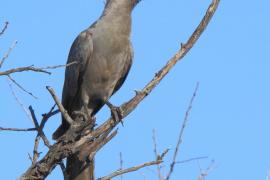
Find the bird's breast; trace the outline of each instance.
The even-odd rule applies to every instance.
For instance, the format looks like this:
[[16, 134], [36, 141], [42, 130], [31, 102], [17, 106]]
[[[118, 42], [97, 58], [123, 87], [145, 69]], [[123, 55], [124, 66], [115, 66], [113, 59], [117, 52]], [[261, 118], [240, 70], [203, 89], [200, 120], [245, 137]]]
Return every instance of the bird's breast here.
[[110, 42], [101, 49], [99, 46], [94, 46], [93, 53], [86, 68], [85, 75], [83, 81], [83, 86], [89, 95], [89, 97], [98, 97], [101, 99], [106, 99], [111, 96], [117, 82], [122, 75], [123, 69], [125, 64], [128, 59], [127, 56], [127, 52], [128, 46], [124, 45], [116, 47], [112, 45], [117, 42]]

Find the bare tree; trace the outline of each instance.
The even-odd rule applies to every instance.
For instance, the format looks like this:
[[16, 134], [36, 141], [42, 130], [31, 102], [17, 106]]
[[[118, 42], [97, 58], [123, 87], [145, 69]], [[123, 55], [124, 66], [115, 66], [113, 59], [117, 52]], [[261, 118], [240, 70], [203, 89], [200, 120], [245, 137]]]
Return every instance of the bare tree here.
[[[63, 160], [67, 157], [73, 154], [77, 154], [81, 161], [82, 160], [92, 159], [101, 148], [117, 135], [117, 130], [116, 126], [137, 107], [152, 91], [161, 81], [175, 65], [178, 62], [185, 56], [197, 41], [207, 26], [215, 12], [219, 4], [219, 0], [213, 0], [207, 10], [205, 15], [186, 43], [182, 43], [180, 48], [168, 61], [165, 66], [158, 71], [150, 82], [141, 90], [136, 92], [135, 96], [120, 106], [122, 117], [123, 119], [115, 120], [112, 116], [102, 124], [91, 131], [92, 127], [92, 123], [88, 120], [83, 124], [77, 122], [71, 118], [60, 102], [60, 101], [52, 87], [47, 87], [48, 92], [50, 93], [55, 103], [55, 104], [45, 115], [44, 113], [40, 121], [36, 116], [34, 110], [31, 106], [28, 109], [30, 113], [31, 120], [33, 121], [34, 127], [21, 129], [15, 128], [6, 128], [0, 127], [0, 130], [17, 131], [33, 131], [37, 133], [34, 144], [33, 156], [29, 156], [32, 162], [31, 166], [23, 173], [20, 179], [45, 179], [53, 170], [59, 164], [66, 180], [66, 172]], [[156, 145], [155, 134], [153, 137], [155, 149], [154, 151], [156, 158], [152, 161], [151, 161], [125, 169], [122, 168], [104, 177], [99, 178], [100, 180], [109, 179], [130, 172], [140, 169], [147, 166], [157, 165], [158, 175], [159, 179], [169, 180], [177, 163], [182, 163], [177, 161], [177, 156], [179, 152], [183, 134], [194, 99], [198, 90], [199, 84], [197, 84], [184, 118], [177, 141], [172, 161], [170, 165], [169, 172], [164, 176], [160, 171], [160, 165], [163, 161], [164, 157], [168, 151], [167, 148], [163, 153], [158, 154]], [[70, 125], [70, 127], [66, 133], [60, 138], [54, 144], [50, 143], [43, 130], [44, 127], [49, 118], [50, 118], [59, 112], [61, 112]], [[49, 70], [61, 67], [71, 66], [75, 63], [57, 66], [37, 67], [32, 65], [23, 67], [14, 68], [2, 71], [1, 70], [2, 66], [17, 43], [16, 40], [4, 56], [0, 62], [0, 76], [7, 76], [10, 80], [13, 83], [25, 92], [32, 96], [34, 96], [11, 77], [12, 74], [26, 71], [30, 71], [50, 74]], [[38, 147], [41, 139], [48, 148], [48, 152], [41, 158], [38, 152]], [[8, 27], [8, 23], [6, 23], [0, 33], [0, 37], [4, 34]], [[211, 167], [205, 172], [208, 172], [213, 168]], [[205, 157], [194, 158], [196, 159], [200, 159]], [[205, 178], [202, 175], [198, 178]]]

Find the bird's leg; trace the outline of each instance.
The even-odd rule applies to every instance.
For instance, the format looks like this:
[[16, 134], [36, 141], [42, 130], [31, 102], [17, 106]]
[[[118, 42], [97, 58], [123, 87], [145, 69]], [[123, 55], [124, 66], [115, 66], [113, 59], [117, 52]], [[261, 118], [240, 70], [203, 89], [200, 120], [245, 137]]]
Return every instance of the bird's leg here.
[[86, 105], [83, 105], [80, 110], [76, 111], [73, 111], [72, 115], [73, 115], [75, 120], [78, 121], [85, 122], [93, 118], [91, 118], [91, 114], [90, 109], [89, 111]]
[[122, 109], [119, 107], [117, 107], [112, 104], [108, 101], [106, 101], [105, 104], [110, 108], [111, 112], [111, 114], [115, 122], [115, 123], [120, 121], [123, 127], [123, 123], [122, 118], [123, 120]]
[[88, 108], [86, 107], [88, 106], [84, 106], [80, 109], [82, 110], [75, 111], [74, 110], [72, 114], [74, 117], [75, 121], [81, 125], [86, 127], [90, 127], [89, 131], [90, 130], [92, 131], [96, 125], [95, 123], [96, 121], [95, 122], [95, 117], [93, 117], [91, 116], [92, 112], [92, 110]]
[[84, 105], [83, 110], [84, 108], [84, 112], [86, 112], [87, 118], [85, 119], [85, 123], [92, 125], [91, 126], [91, 130], [93, 130], [96, 125], [96, 120], [94, 116], [92, 116], [92, 112], [93, 110], [88, 108], [87, 105]]
[[88, 118], [87, 112], [86, 114], [84, 111], [80, 110], [78, 111], [73, 111], [72, 114], [74, 117], [75, 121], [81, 122], [85, 122]]

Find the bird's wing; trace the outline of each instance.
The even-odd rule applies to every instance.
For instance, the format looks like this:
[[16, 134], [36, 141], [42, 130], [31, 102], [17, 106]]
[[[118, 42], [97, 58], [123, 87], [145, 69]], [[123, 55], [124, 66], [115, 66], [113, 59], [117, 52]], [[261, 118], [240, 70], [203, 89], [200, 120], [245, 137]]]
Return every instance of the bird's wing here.
[[65, 75], [65, 79], [62, 96], [62, 102], [64, 106], [68, 111], [68, 113], [71, 107], [72, 109], [71, 105], [78, 94], [81, 85], [84, 72], [91, 57], [93, 50], [93, 44], [91, 32], [90, 32], [86, 30], [80, 33], [73, 43], [70, 50], [67, 63], [71, 63], [75, 61], [77, 62], [77, 64], [66, 67]]
[[132, 45], [130, 44], [126, 51], [126, 55], [125, 57], [127, 58], [124, 65], [121, 75], [114, 88], [113, 93], [113, 94], [120, 89], [120, 88], [123, 84], [126, 79], [132, 64], [133, 58], [133, 54], [134, 56]]

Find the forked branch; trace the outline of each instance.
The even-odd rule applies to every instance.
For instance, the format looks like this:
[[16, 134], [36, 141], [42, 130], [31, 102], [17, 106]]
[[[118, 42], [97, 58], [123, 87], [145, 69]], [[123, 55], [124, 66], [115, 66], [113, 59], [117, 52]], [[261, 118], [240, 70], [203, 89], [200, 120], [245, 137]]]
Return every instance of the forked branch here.
[[125, 169], [121, 169], [114, 172], [109, 175], [102, 177], [103, 178], [98, 178], [98, 180], [109, 180], [113, 178], [127, 173], [136, 171], [145, 167], [151, 166], [153, 165], [157, 165], [163, 162], [163, 159], [166, 154], [167, 154], [168, 150], [167, 148], [161, 155], [158, 155], [158, 158], [154, 161], [147, 162], [136, 166]]
[[47, 71], [50, 69], [54, 69], [58, 68], [65, 67], [76, 64], [78, 63], [76, 61], [69, 64], [65, 65], [48, 66], [44, 67], [34, 67], [33, 65], [24, 67], [20, 67], [11, 69], [1, 72], [0, 71], [0, 76], [13, 74], [13, 73], [29, 71], [44, 73], [49, 74], [50, 76], [51, 72]]

